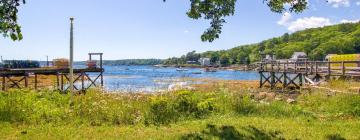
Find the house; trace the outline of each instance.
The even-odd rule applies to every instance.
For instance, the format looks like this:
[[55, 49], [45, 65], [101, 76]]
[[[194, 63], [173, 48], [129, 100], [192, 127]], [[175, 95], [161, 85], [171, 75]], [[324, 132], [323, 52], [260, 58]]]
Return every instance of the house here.
[[268, 54], [264, 56], [266, 57], [262, 60], [266, 62], [269, 61], [275, 61], [276, 59], [276, 57], [277, 56]]
[[198, 62], [196, 61], [186, 61], [186, 64], [198, 64]]
[[212, 63], [210, 63], [210, 58], [200, 58], [199, 61], [202, 66], [208, 66]]
[[300, 61], [304, 61], [308, 60], [308, 58], [305, 52], [294, 52], [294, 53], [290, 59], [292, 61], [299, 62]]

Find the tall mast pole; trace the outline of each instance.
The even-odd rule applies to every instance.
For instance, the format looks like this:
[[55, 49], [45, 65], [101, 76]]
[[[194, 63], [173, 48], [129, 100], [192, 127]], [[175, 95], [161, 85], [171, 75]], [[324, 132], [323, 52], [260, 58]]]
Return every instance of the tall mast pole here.
[[70, 92], [73, 96], [74, 92], [73, 73], [73, 46], [74, 48], [73, 44], [74, 46], [73, 33], [73, 23], [74, 19], [72, 16], [70, 19], [71, 23], [70, 34], [70, 58], [69, 71], [70, 75], [69, 78], [70, 86], [69, 90], [70, 88]]

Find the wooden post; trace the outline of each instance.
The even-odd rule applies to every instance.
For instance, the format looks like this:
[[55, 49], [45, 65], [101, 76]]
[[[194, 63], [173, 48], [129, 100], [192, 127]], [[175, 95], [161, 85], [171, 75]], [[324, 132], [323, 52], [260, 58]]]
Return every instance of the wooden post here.
[[267, 64], [268, 63], [264, 62], [265, 71], [267, 71]]
[[100, 55], [100, 64], [101, 74], [100, 72], [101, 76], [101, 86], [102, 88], [104, 84], [103, 83], [103, 61], [102, 54], [103, 56], [102, 52]]
[[332, 63], [328, 62], [328, 74], [329, 78], [328, 76], [329, 79], [331, 75], [331, 64]]
[[26, 72], [25, 77], [24, 81], [25, 79], [25, 88], [28, 88], [28, 74]]
[[56, 73], [56, 77], [57, 85], [57, 89], [60, 90], [60, 84], [59, 77], [59, 73]]
[[37, 74], [35, 74], [35, 90], [37, 90], [38, 86], [37, 80], [38, 82], [37, 78]]
[[260, 76], [260, 88], [264, 87], [263, 86], [262, 82], [263, 84], [263, 72], [261, 71], [259, 72]]
[[305, 74], [309, 73], [308, 72], [308, 63], [306, 59], [305, 61]]
[[297, 62], [294, 62], [294, 73], [297, 73]]
[[276, 85], [275, 84], [275, 75], [276, 77], [275, 72], [272, 71], [270, 74], [271, 76], [271, 84], [270, 82], [271, 86], [271, 89], [274, 89]]
[[286, 64], [284, 62], [283, 69], [284, 74], [286, 71]]
[[303, 76], [300, 72], [298, 76], [299, 76], [299, 85], [302, 86], [303, 84]]
[[84, 76], [84, 72], [82, 72], [81, 75], [81, 79], [82, 87], [82, 91], [84, 91], [85, 90], [84, 79], [85, 81]]
[[287, 86], [287, 75], [285, 71], [283, 74], [283, 79], [284, 77], [283, 82], [283, 88], [286, 88]]
[[346, 73], [344, 61], [342, 61], [342, 76], [345, 76], [345, 71]]
[[314, 69], [313, 65], [314, 67], [313, 62], [311, 62], [310, 65], [311, 65], [310, 70], [310, 74], [313, 74], [313, 67]]
[[316, 60], [315, 62], [315, 73], [317, 76], [318, 72], [318, 64]]
[[61, 88], [60, 86], [61, 90], [61, 91], [65, 92], [64, 89], [64, 76], [65, 75], [61, 74]]

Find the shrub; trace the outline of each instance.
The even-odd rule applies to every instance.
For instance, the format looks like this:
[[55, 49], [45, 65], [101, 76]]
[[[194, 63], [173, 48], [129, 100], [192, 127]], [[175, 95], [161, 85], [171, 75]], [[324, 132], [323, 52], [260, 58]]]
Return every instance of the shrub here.
[[176, 112], [173, 107], [173, 106], [169, 100], [165, 98], [153, 98], [151, 102], [150, 110], [149, 115], [149, 119], [147, 123], [152, 123], [157, 125], [164, 124], [168, 124], [171, 122], [176, 121], [177, 117]]

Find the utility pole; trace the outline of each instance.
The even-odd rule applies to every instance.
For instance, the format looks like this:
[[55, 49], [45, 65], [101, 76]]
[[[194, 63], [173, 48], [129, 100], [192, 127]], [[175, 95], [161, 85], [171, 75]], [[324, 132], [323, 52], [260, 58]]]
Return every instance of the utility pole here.
[[71, 95], [75, 94], [74, 93], [73, 73], [73, 46], [74, 48], [73, 44], [74, 46], [73, 35], [73, 23], [74, 19], [72, 16], [70, 19], [71, 23], [70, 32], [70, 58], [69, 71], [70, 77], [69, 75], [70, 89], [69, 87]]

